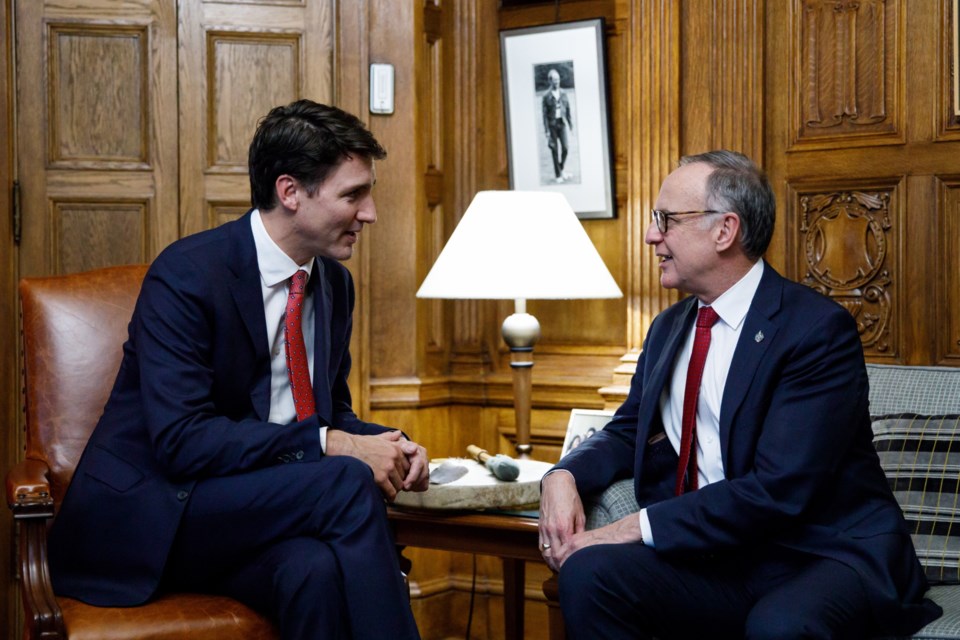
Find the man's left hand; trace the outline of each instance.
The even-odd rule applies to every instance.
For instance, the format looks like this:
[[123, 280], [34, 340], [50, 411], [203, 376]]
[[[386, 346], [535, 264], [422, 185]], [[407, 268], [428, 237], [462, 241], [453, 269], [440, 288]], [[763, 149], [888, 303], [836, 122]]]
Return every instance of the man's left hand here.
[[608, 544], [639, 543], [642, 539], [638, 513], [633, 513], [609, 525], [596, 529], [579, 532], [570, 537], [565, 544], [553, 548], [552, 562], [558, 570], [570, 556], [579, 549], [598, 544]]

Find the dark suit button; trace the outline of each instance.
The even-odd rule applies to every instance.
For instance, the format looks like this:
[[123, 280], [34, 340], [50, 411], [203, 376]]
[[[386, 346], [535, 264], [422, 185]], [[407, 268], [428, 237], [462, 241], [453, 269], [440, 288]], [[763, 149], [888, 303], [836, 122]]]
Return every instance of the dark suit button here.
[[177, 493], [177, 499], [181, 501], [182, 501], [186, 500], [189, 496], [189, 492], [185, 490], [182, 490]]

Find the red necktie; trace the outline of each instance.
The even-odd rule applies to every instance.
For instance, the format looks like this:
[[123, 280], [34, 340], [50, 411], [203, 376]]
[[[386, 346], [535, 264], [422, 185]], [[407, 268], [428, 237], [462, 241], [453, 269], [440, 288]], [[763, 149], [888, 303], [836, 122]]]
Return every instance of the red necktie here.
[[302, 328], [303, 298], [308, 275], [304, 270], [297, 270], [291, 279], [285, 317], [286, 351], [287, 368], [298, 421], [302, 421], [316, 412]]
[[687, 372], [683, 407], [681, 443], [675, 489], [675, 494], [679, 496], [685, 491], [684, 482], [687, 476], [690, 491], [698, 488], [698, 466], [695, 442], [697, 403], [705, 362], [711, 339], [711, 328], [720, 316], [710, 307], [703, 307], [699, 310], [696, 322], [696, 330], [693, 348]]

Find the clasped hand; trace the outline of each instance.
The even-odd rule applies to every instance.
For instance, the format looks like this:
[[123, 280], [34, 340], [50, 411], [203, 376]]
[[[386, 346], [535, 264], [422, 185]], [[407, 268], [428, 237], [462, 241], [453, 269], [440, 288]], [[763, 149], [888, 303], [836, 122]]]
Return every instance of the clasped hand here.
[[327, 436], [327, 455], [348, 455], [363, 461], [372, 469], [375, 481], [387, 500], [391, 502], [395, 499], [399, 491], [423, 491], [427, 489], [429, 481], [429, 469], [426, 451], [422, 446], [405, 438], [400, 431], [389, 431], [375, 435], [354, 435], [339, 430], [329, 429]]

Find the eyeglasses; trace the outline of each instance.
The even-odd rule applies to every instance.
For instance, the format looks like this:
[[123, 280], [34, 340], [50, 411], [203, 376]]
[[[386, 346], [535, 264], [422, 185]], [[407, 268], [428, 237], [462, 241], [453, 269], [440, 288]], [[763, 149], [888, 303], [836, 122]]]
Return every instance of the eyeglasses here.
[[661, 234], [666, 234], [669, 220], [677, 216], [694, 215], [716, 214], [724, 212], [712, 210], [672, 212], [667, 210], [651, 209], [652, 218]]

